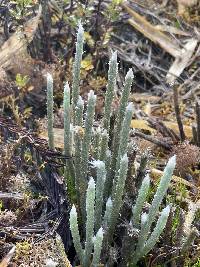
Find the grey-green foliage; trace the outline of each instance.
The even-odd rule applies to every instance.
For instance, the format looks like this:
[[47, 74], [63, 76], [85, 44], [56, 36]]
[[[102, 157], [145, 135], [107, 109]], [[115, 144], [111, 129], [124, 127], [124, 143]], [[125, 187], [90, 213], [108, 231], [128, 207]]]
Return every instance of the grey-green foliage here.
[[87, 267], [91, 265], [91, 256], [94, 249], [92, 264], [92, 266], [97, 267], [99, 263], [100, 259], [100, 255], [102, 247], [103, 237], [103, 228], [98, 229], [96, 236], [94, 233], [95, 216], [94, 218], [95, 210], [95, 196], [96, 192], [95, 187], [95, 183], [93, 178], [90, 178], [90, 182], [89, 180], [88, 185], [86, 196], [86, 240], [85, 245], [83, 250], [82, 245], [80, 241], [80, 237], [78, 228], [77, 215], [76, 209], [74, 205], [73, 206], [70, 213], [70, 227], [72, 234], [74, 245], [82, 267]]
[[140, 233], [136, 247], [136, 249], [132, 257], [132, 262], [135, 263], [143, 256], [147, 254], [153, 247], [157, 241], [164, 228], [166, 224], [170, 209], [169, 206], [162, 211], [160, 216], [157, 222], [156, 226], [150, 235], [151, 229], [152, 225], [156, 218], [158, 214], [160, 206], [169, 186], [175, 166], [176, 161], [176, 157], [174, 156], [170, 158], [164, 170], [163, 176], [162, 176], [148, 213], [141, 216], [142, 211], [149, 187], [149, 179], [147, 175], [143, 181], [137, 197], [135, 206], [133, 208], [133, 213], [132, 222], [134, 227], [140, 228]]
[[103, 221], [103, 228], [107, 230], [108, 224], [110, 222], [111, 212], [113, 207], [113, 203], [111, 197], [109, 197], [106, 203], [106, 207], [104, 216]]
[[64, 152], [66, 156], [70, 156], [71, 154], [71, 138], [70, 121], [70, 90], [68, 82], [67, 82], [64, 87], [64, 97], [63, 101], [64, 115]]
[[[112, 143], [113, 151], [112, 159], [111, 163], [111, 167], [110, 176], [113, 177], [115, 173], [117, 158], [119, 161], [119, 154], [118, 152], [120, 141], [121, 136], [119, 134], [122, 128], [123, 121], [126, 114], [126, 108], [130, 92], [133, 79], [133, 73], [131, 69], [130, 69], [127, 74], [125, 78], [125, 82], [121, 98], [120, 103], [119, 112], [118, 110], [116, 124], [114, 130], [114, 135]], [[129, 127], [126, 129], [129, 130]], [[123, 154], [123, 153], [124, 152], [120, 153]]]
[[183, 235], [181, 239], [181, 252], [184, 253], [187, 251], [198, 234], [198, 231], [196, 227], [192, 226], [193, 220], [194, 222], [195, 216], [197, 211], [200, 210], [200, 201], [195, 202], [197, 203], [190, 202], [188, 207], [188, 211], [185, 217], [185, 220], [183, 226]]
[[115, 193], [116, 187], [117, 186], [118, 172], [120, 168], [120, 165], [121, 159], [127, 152], [127, 147], [129, 138], [130, 126], [133, 113], [133, 104], [131, 103], [130, 102], [126, 108], [125, 116], [123, 121], [122, 126], [120, 133], [119, 147], [118, 150], [116, 165], [115, 167], [113, 166], [111, 164], [111, 169], [114, 167], [115, 171], [115, 176], [114, 176], [112, 192], [112, 197]]
[[[113, 166], [112, 165], [112, 160], [114, 156], [115, 155], [112, 155], [111, 164], [110, 169], [109, 169], [105, 184], [105, 192], [104, 194], [105, 198], [108, 198], [112, 191], [112, 197], [114, 197], [115, 192], [117, 184], [118, 177], [118, 173], [120, 169], [120, 165], [121, 159], [127, 152], [127, 148], [129, 136], [130, 126], [131, 121], [133, 112], [133, 107], [132, 103], [129, 103], [126, 108], [126, 110], [122, 124], [121, 131], [118, 133], [119, 137], [119, 143], [118, 152], [116, 155], [117, 159], [115, 167]], [[112, 176], [113, 171], [112, 171], [114, 167], [114, 174], [115, 172], [114, 180]]]
[[87, 176], [88, 163], [90, 147], [92, 135], [92, 131], [94, 119], [95, 108], [96, 100], [96, 96], [95, 96], [93, 91], [90, 91], [88, 95], [88, 101], [86, 117], [85, 122], [85, 131], [82, 144], [82, 169], [83, 175]]
[[139, 228], [140, 222], [140, 217], [142, 213], [142, 209], [145, 201], [146, 199], [150, 184], [150, 179], [148, 174], [143, 180], [141, 187], [138, 193], [138, 198], [137, 196], [136, 204], [133, 206], [132, 211], [132, 223], [135, 227]]
[[[81, 210], [83, 217], [85, 217], [84, 206], [85, 190], [86, 192], [87, 182], [86, 184], [88, 172], [89, 154], [91, 145], [92, 137], [92, 131], [94, 119], [95, 108], [96, 100], [96, 96], [95, 96], [93, 91], [90, 91], [88, 95], [88, 100], [86, 116], [84, 126], [84, 133], [82, 139], [79, 137], [80, 142], [79, 146], [76, 146], [76, 151], [77, 151], [81, 150], [81, 154], [79, 158], [77, 160], [79, 161], [78, 164], [81, 169], [80, 168], [80, 173], [76, 174], [75, 173], [76, 179], [80, 179], [81, 183], [80, 187], [76, 189], [80, 192], [78, 192], [81, 198]], [[75, 165], [75, 169], [76, 171], [76, 167]]]
[[120, 209], [122, 205], [122, 195], [123, 197], [125, 183], [127, 171], [128, 169], [128, 158], [126, 154], [121, 158], [120, 162], [120, 166], [119, 171], [116, 178], [116, 185], [115, 190], [112, 197], [113, 201], [112, 209], [111, 212], [110, 219], [108, 222], [108, 227], [106, 235], [108, 239], [108, 241], [111, 241], [112, 236], [114, 232], [117, 221], [119, 214]]
[[168, 162], [165, 168], [164, 173], [162, 177], [158, 187], [155, 195], [154, 196], [152, 203], [149, 210], [148, 217], [142, 229], [141, 230], [141, 234], [138, 241], [138, 244], [136, 253], [140, 253], [139, 250], [140, 252], [143, 248], [148, 236], [151, 226], [155, 219], [158, 213], [160, 205], [166, 193], [170, 183], [175, 166], [176, 159], [174, 155]]
[[111, 57], [110, 61], [109, 62], [108, 81], [107, 89], [106, 93], [105, 102], [105, 109], [103, 121], [103, 127], [108, 133], [110, 129], [110, 125], [111, 109], [112, 103], [115, 92], [116, 80], [118, 68], [117, 57], [117, 52], [114, 52]]
[[93, 247], [94, 228], [94, 212], [95, 206], [95, 183], [93, 178], [91, 178], [88, 184], [88, 186], [86, 198], [86, 213], [87, 217], [86, 224], [86, 241], [85, 245], [84, 262], [84, 266], [89, 266], [90, 264], [90, 259]]
[[[163, 209], [158, 220], [156, 225], [154, 229], [149, 238], [144, 245], [144, 246], [140, 255], [138, 258], [138, 259], [144, 255], [146, 255], [154, 246], [158, 240], [162, 232], [166, 225], [170, 210], [170, 206], [169, 205]], [[137, 258], [136, 257], [135, 262], [137, 262]], [[148, 221], [148, 218], [147, 219]]]
[[95, 230], [98, 231], [102, 224], [102, 213], [103, 199], [104, 185], [106, 177], [105, 163], [102, 161], [99, 160], [95, 162], [95, 166], [97, 170], [96, 187], [96, 195], [95, 220]]
[[102, 136], [100, 146], [100, 160], [102, 161], [106, 161], [108, 148], [108, 140], [109, 142], [108, 138], [109, 138], [108, 134], [106, 130], [105, 129], [102, 133]]
[[81, 262], [85, 261], [84, 260], [84, 252], [82, 248], [81, 242], [80, 241], [80, 237], [79, 233], [78, 226], [77, 212], [74, 204], [70, 212], [70, 227], [73, 238], [74, 245], [78, 256]]
[[100, 155], [100, 146], [102, 134], [101, 132], [101, 128], [99, 126], [94, 133], [93, 148], [93, 157], [97, 160], [99, 159]]
[[100, 261], [100, 255], [102, 247], [103, 237], [103, 228], [101, 227], [98, 231], [95, 237], [94, 238], [93, 243], [94, 241], [94, 252], [93, 256], [92, 267], [97, 267]]
[[[80, 72], [80, 68], [83, 50], [83, 29], [80, 23], [77, 37], [76, 52], [73, 73], [73, 77], [72, 92], [70, 93], [69, 85], [66, 83], [64, 90], [65, 134], [64, 133], [65, 146], [65, 154], [73, 156], [73, 161], [69, 160], [67, 164], [74, 164], [68, 170], [74, 169], [76, 204], [80, 218], [82, 232], [79, 236], [77, 213], [75, 206], [73, 206], [70, 215], [70, 226], [75, 247], [78, 257], [82, 266], [97, 266], [100, 261], [100, 257], [102, 248], [109, 258], [108, 249], [112, 242], [121, 209], [123, 205], [123, 201], [124, 191], [128, 168], [128, 158], [127, 156], [131, 121], [133, 113], [133, 104], [128, 102], [130, 92], [133, 78], [133, 74], [130, 69], [126, 76], [113, 133], [114, 137], [110, 141], [110, 128], [111, 108], [115, 93], [116, 80], [117, 74], [117, 54], [113, 53], [109, 64], [108, 83], [105, 102], [105, 111], [103, 120], [98, 129], [94, 131], [94, 118], [96, 99], [93, 91], [89, 91], [86, 107], [86, 115], [83, 114], [84, 108], [84, 103], [79, 94]], [[148, 213], [142, 213], [149, 187], [150, 181], [148, 176], [145, 177], [142, 183], [134, 206], [132, 210], [133, 215], [130, 224], [139, 231], [138, 241], [133, 240], [128, 255], [125, 259], [125, 266], [129, 263], [135, 263], [142, 257], [150, 251], [156, 243], [166, 224], [170, 208], [168, 206], [162, 210], [159, 217], [159, 210], [163, 199], [165, 195], [170, 182], [175, 165], [175, 157], [172, 157], [165, 168], [164, 173], [150, 207]], [[48, 116], [49, 122], [49, 135], [52, 141], [53, 123], [53, 94], [52, 96], [53, 81], [48, 76], [48, 104], [51, 111], [51, 116]], [[89, 166], [90, 157], [97, 160], [93, 162], [93, 171]], [[155, 228], [151, 229], [157, 218], [158, 218]], [[72, 103], [70, 103], [70, 98], [72, 94]], [[92, 174], [93, 178], [88, 179]]]
[[81, 126], [82, 128], [83, 124], [83, 116], [84, 102], [81, 96], [79, 96], [79, 98], [77, 102], [77, 104], [75, 108], [75, 125]]
[[73, 117], [74, 119], [75, 108], [77, 104], [79, 96], [80, 88], [79, 90], [80, 76], [80, 70], [82, 57], [83, 51], [84, 33], [83, 27], [82, 26], [80, 22], [79, 25], [77, 35], [76, 50], [75, 59], [73, 67], [73, 71], [72, 76], [73, 74], [72, 91], [72, 105]]

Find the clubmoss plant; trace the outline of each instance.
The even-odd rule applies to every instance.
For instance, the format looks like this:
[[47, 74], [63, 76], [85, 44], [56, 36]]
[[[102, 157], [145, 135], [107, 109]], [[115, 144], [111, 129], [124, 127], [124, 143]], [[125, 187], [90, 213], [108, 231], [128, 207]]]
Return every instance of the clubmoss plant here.
[[108, 130], [104, 130], [102, 133], [102, 136], [100, 146], [100, 160], [102, 161], [106, 161], [107, 156], [108, 146], [109, 137], [107, 131]]
[[77, 215], [76, 209], [74, 205], [73, 206], [70, 213], [70, 226], [72, 234], [74, 245], [77, 252], [78, 257], [82, 266], [86, 267], [90, 266], [91, 262], [91, 257], [93, 249], [94, 251], [92, 263], [92, 266], [98, 266], [100, 259], [100, 255], [102, 247], [103, 237], [103, 228], [101, 227], [98, 231], [95, 237], [94, 232], [94, 226], [95, 220], [94, 222], [95, 206], [95, 183], [93, 178], [90, 178], [90, 180], [88, 183], [88, 187], [86, 197], [86, 236], [85, 248], [83, 249], [80, 241], [80, 237], [78, 228]]
[[120, 102], [119, 111], [118, 110], [116, 125], [114, 131], [114, 136], [112, 144], [113, 148], [113, 152], [111, 164], [111, 171], [110, 176], [113, 177], [117, 158], [118, 158], [118, 152], [120, 140], [121, 136], [119, 134], [121, 130], [124, 119], [126, 112], [126, 108], [128, 103], [128, 99], [130, 92], [133, 80], [133, 73], [131, 69], [130, 69], [127, 74], [125, 78], [125, 82], [121, 98]]
[[[168, 205], [167, 207], [163, 209], [158, 220], [156, 225], [148, 240], [146, 242], [143, 249], [142, 253], [138, 259], [144, 255], [146, 255], [154, 246], [158, 240], [162, 232], [166, 225], [170, 210], [170, 206]], [[137, 262], [137, 258], [136, 257], [135, 262]], [[148, 221], [148, 218], [147, 219]]]
[[80, 82], [80, 70], [82, 58], [83, 51], [84, 35], [84, 31], [81, 23], [79, 23], [77, 35], [76, 50], [75, 59], [73, 69], [73, 73], [72, 92], [72, 104], [73, 116], [73, 120], [76, 120], [74, 119], [75, 109], [79, 98], [80, 90], [79, 86]]
[[97, 170], [96, 188], [96, 192], [95, 213], [95, 229], [97, 232], [100, 228], [102, 223], [102, 209], [104, 201], [103, 200], [104, 185], [106, 177], [105, 163], [101, 161], [98, 160], [93, 163]]
[[[74, 184], [76, 195], [76, 208], [73, 204], [70, 214], [70, 226], [74, 244], [80, 264], [84, 267], [93, 266], [98, 266], [99, 263], [107, 264], [111, 261], [109, 250], [113, 246], [116, 233], [116, 228], [124, 202], [125, 186], [129, 165], [129, 160], [127, 154], [130, 155], [132, 146], [127, 147], [130, 140], [130, 126], [134, 109], [133, 104], [128, 102], [130, 92], [133, 79], [133, 73], [130, 69], [126, 76], [114, 127], [110, 123], [112, 114], [111, 110], [112, 104], [115, 94], [117, 71], [117, 52], [112, 53], [109, 65], [107, 90], [105, 100], [105, 109], [104, 116], [97, 129], [94, 127], [94, 123], [96, 99], [94, 92], [90, 91], [88, 95], [88, 100], [84, 108], [84, 103], [81, 97], [79, 96], [80, 68], [83, 50], [83, 27], [79, 24], [77, 39], [75, 60], [73, 74], [72, 93], [67, 82], [64, 88], [64, 122], [65, 126], [64, 135], [64, 153], [72, 157], [71, 160], [67, 161], [67, 167], [70, 163], [74, 170]], [[154, 247], [166, 225], [170, 210], [170, 204], [159, 213], [163, 199], [165, 196], [170, 183], [176, 160], [174, 155], [167, 164], [148, 212], [142, 213], [144, 208], [150, 184], [150, 177], [143, 172], [140, 183], [141, 186], [132, 208], [132, 218], [128, 217], [129, 226], [136, 230], [138, 234], [137, 238], [129, 238], [128, 249], [120, 264], [124, 267], [128, 264], [135, 264]], [[47, 76], [48, 90], [48, 108], [52, 114], [48, 116], [49, 122], [49, 134], [52, 148], [52, 134], [53, 130], [52, 117], [53, 111], [52, 107], [53, 99], [52, 91], [53, 85], [52, 77]], [[120, 253], [124, 251], [123, 247], [118, 249]], [[131, 164], [133, 164], [136, 152], [134, 147], [134, 158]], [[86, 109], [86, 115], [82, 114], [84, 109]], [[72, 94], [72, 103], [69, 102]], [[137, 169], [134, 176], [137, 178]], [[120, 236], [122, 241], [125, 236]], [[79, 235], [79, 227], [82, 232]]]
[[81, 127], [83, 126], [83, 116], [84, 102], [81, 96], [79, 96], [79, 97], [75, 111], [75, 125], [77, 125]]
[[82, 171], [84, 176], [88, 175], [87, 174], [88, 165], [89, 159], [89, 154], [91, 142], [92, 134], [92, 130], [94, 119], [95, 110], [96, 98], [93, 91], [90, 91], [88, 95], [88, 101], [87, 112], [85, 122], [85, 131], [82, 144]]
[[100, 256], [102, 247], [103, 237], [104, 231], [103, 233], [103, 228], [101, 227], [98, 231], [95, 237], [94, 238], [93, 243], [94, 241], [94, 252], [93, 256], [92, 267], [97, 267], [100, 261]]
[[101, 133], [101, 129], [102, 128], [98, 127], [95, 132], [94, 134], [93, 147], [93, 153], [94, 159], [98, 160], [99, 159], [100, 149], [101, 136], [103, 135]]
[[117, 182], [116, 183], [116, 187], [114, 192], [113, 193], [113, 203], [111, 212], [110, 219], [108, 223], [108, 228], [107, 232], [108, 242], [112, 238], [117, 221], [119, 214], [120, 209], [123, 202], [122, 201], [122, 197], [124, 192], [124, 188], [125, 184], [126, 176], [128, 168], [128, 158], [126, 154], [121, 158], [120, 164], [119, 173], [116, 178]]
[[70, 120], [70, 90], [68, 82], [67, 82], [64, 87], [64, 97], [63, 101], [64, 115], [64, 152], [66, 156], [71, 156], [71, 137]]
[[142, 213], [142, 209], [147, 196], [148, 190], [149, 192], [150, 180], [149, 175], [147, 175], [143, 180], [141, 187], [138, 193], [138, 198], [137, 196], [136, 204], [133, 206], [132, 211], [132, 225], [138, 228], [139, 228], [140, 222], [140, 217]]
[[86, 213], [87, 217], [86, 224], [86, 237], [84, 261], [84, 266], [89, 266], [90, 264], [90, 260], [93, 247], [94, 228], [94, 222], [95, 196], [95, 183], [93, 178], [90, 178], [90, 180], [88, 184], [88, 186], [86, 198]]
[[188, 212], [185, 218], [185, 220], [183, 226], [183, 234], [184, 234], [181, 240], [181, 252], [183, 253], [187, 252], [194, 240], [198, 234], [198, 232], [197, 228], [192, 226], [192, 224], [195, 218], [195, 216], [198, 210], [200, 210], [200, 201], [197, 201], [197, 203], [190, 202], [188, 208]]
[[111, 212], [113, 207], [113, 203], [111, 197], [109, 197], [106, 203], [106, 208], [103, 220], [103, 228], [106, 229], [107, 229], [108, 225], [109, 221], [110, 223]]
[[78, 228], [78, 224], [77, 213], [75, 206], [73, 204], [70, 214], [70, 228], [72, 233], [74, 245], [79, 258], [81, 262], [83, 262], [84, 256], [84, 252], [81, 245], [79, 232]]
[[116, 80], [118, 69], [117, 56], [117, 52], [114, 52], [111, 57], [109, 64], [108, 78], [108, 82], [106, 94], [105, 101], [105, 109], [103, 123], [103, 128], [109, 132], [110, 128], [110, 123], [111, 111], [112, 103], [115, 92]]
[[[126, 108], [126, 111], [122, 126], [122, 128], [120, 134], [120, 141], [118, 151], [116, 166], [112, 166], [112, 161], [111, 163], [111, 167], [110, 169], [112, 173], [113, 167], [115, 170], [115, 174], [113, 182], [112, 195], [113, 196], [114, 196], [117, 183], [118, 172], [120, 168], [120, 165], [121, 159], [127, 151], [127, 147], [129, 138], [130, 126], [133, 113], [133, 104], [131, 103], [130, 102]], [[110, 182], [112, 175], [110, 172], [109, 180], [108, 189], [111, 187]], [[114, 156], [115, 155], [113, 155], [112, 160]]]
[[170, 183], [175, 166], [176, 158], [174, 155], [168, 162], [165, 168], [164, 173], [162, 177], [156, 192], [154, 196], [153, 200], [148, 213], [147, 218], [143, 225], [142, 225], [140, 234], [136, 250], [134, 257], [134, 261], [136, 262], [144, 255], [143, 253], [152, 224], [154, 221], [157, 215], [162, 201], [166, 193]]

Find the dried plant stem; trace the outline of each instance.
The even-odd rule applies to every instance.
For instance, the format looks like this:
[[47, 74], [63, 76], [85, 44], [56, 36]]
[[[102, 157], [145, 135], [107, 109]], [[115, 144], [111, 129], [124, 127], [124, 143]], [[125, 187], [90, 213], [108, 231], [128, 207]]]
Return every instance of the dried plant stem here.
[[185, 139], [185, 135], [182, 122], [181, 118], [179, 105], [178, 98], [178, 89], [175, 85], [173, 88], [173, 90], [174, 106], [176, 118], [178, 124], [180, 136], [182, 143]]
[[198, 100], [197, 99], [196, 106], [196, 114], [197, 128], [196, 133], [197, 131], [197, 144], [200, 148], [200, 104]]

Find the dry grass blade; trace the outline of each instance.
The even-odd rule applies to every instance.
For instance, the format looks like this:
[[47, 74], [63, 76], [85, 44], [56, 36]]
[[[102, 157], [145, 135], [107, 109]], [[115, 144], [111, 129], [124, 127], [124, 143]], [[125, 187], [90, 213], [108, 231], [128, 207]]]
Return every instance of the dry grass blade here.
[[128, 20], [129, 24], [131, 25], [143, 34], [152, 41], [157, 44], [174, 57], [180, 57], [181, 53], [180, 48], [175, 41], [163, 33], [150, 23], [143, 17], [136, 12], [130, 8], [128, 7], [126, 3], [122, 3], [123, 8], [130, 14], [132, 18]]
[[7, 267], [9, 264], [15, 252], [16, 247], [14, 245], [12, 248], [8, 253], [3, 259], [0, 264], [0, 267]]
[[168, 72], [166, 77], [166, 81], [169, 83], [173, 83], [180, 75], [187, 66], [191, 58], [198, 43], [198, 40], [191, 38], [183, 47], [183, 48], [178, 45], [176, 41], [165, 34], [155, 26], [150, 23], [143, 17], [129, 7], [128, 7], [126, 3], [122, 3], [123, 8], [131, 15], [131, 19], [128, 19], [129, 24], [139, 31], [153, 42], [158, 45], [175, 58], [175, 60]]
[[185, 36], [190, 36], [191, 38], [191, 34], [188, 32], [186, 32], [175, 27], [166, 25], [156, 25], [155, 28], [156, 29], [162, 32], [167, 32], [171, 34], [173, 34]]
[[[149, 126], [147, 121], [143, 120], [132, 120], [131, 123], [131, 127], [134, 128], [146, 130], [148, 130], [152, 133], [156, 132], [155, 131], [155, 129], [154, 129]], [[163, 121], [164, 125], [168, 128], [175, 131], [177, 133], [179, 133], [179, 129], [177, 123], [168, 121]], [[183, 127], [186, 137], [190, 139], [191, 137], [192, 139], [192, 127], [185, 125]]]
[[189, 40], [183, 48], [182, 50], [181, 48], [181, 53], [180, 57], [176, 57], [175, 61], [174, 62], [171, 66], [167, 74], [166, 79], [168, 83], [173, 83], [177, 77], [181, 76], [180, 75], [187, 66], [193, 54], [198, 43], [198, 41], [197, 40], [192, 38], [192, 39]]

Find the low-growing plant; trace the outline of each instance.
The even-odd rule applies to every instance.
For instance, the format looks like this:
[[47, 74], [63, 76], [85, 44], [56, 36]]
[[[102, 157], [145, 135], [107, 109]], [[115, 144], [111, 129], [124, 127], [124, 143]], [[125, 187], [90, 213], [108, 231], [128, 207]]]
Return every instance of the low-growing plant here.
[[[84, 267], [93, 266], [97, 266], [100, 262], [105, 264], [112, 261], [110, 251], [115, 241], [120, 238], [122, 242], [119, 246], [119, 251], [122, 259], [118, 260], [119, 266], [133, 266], [154, 247], [161, 235], [166, 225], [170, 211], [170, 204], [163, 208], [161, 206], [168, 189], [176, 163], [176, 156], [171, 157], [166, 166], [151, 203], [145, 211], [144, 210], [150, 185], [150, 179], [148, 174], [144, 177], [143, 172], [137, 196], [132, 204], [132, 215], [126, 218], [129, 220], [129, 231], [126, 231], [119, 237], [116, 232], [116, 228], [122, 207], [125, 191], [125, 184], [128, 177], [127, 173], [129, 160], [127, 155], [128, 151], [128, 145], [130, 138], [130, 126], [134, 108], [132, 103], [128, 103], [129, 95], [131, 89], [133, 78], [133, 73], [130, 69], [126, 75], [118, 110], [114, 126], [111, 124], [112, 108], [112, 104], [115, 93], [116, 81], [118, 69], [117, 56], [116, 51], [112, 55], [109, 64], [107, 92], [106, 90], [104, 116], [97, 129], [94, 125], [94, 117], [95, 113], [96, 97], [93, 91], [89, 91], [86, 107], [86, 113], [84, 113], [84, 104], [83, 100], [79, 94], [80, 74], [80, 69], [83, 51], [84, 33], [81, 23], [79, 26], [76, 47], [76, 52], [73, 73], [72, 92], [67, 82], [64, 87], [64, 154], [73, 158], [66, 162], [65, 176], [67, 180], [72, 178], [72, 183], [67, 183], [67, 185], [74, 186], [73, 190], [68, 187], [68, 192], [75, 192], [76, 196], [76, 203], [73, 204], [70, 214], [70, 226], [74, 244], [80, 264]], [[47, 91], [49, 142], [50, 148], [54, 148], [53, 137], [53, 109], [52, 78], [48, 74]]]
[[37, 1], [29, 0], [16, 0], [12, 2], [16, 4], [15, 9], [10, 10], [11, 14], [15, 19], [19, 20], [24, 19], [25, 16], [29, 15], [30, 11], [29, 13], [28, 7], [29, 8], [35, 4], [36, 2]]

